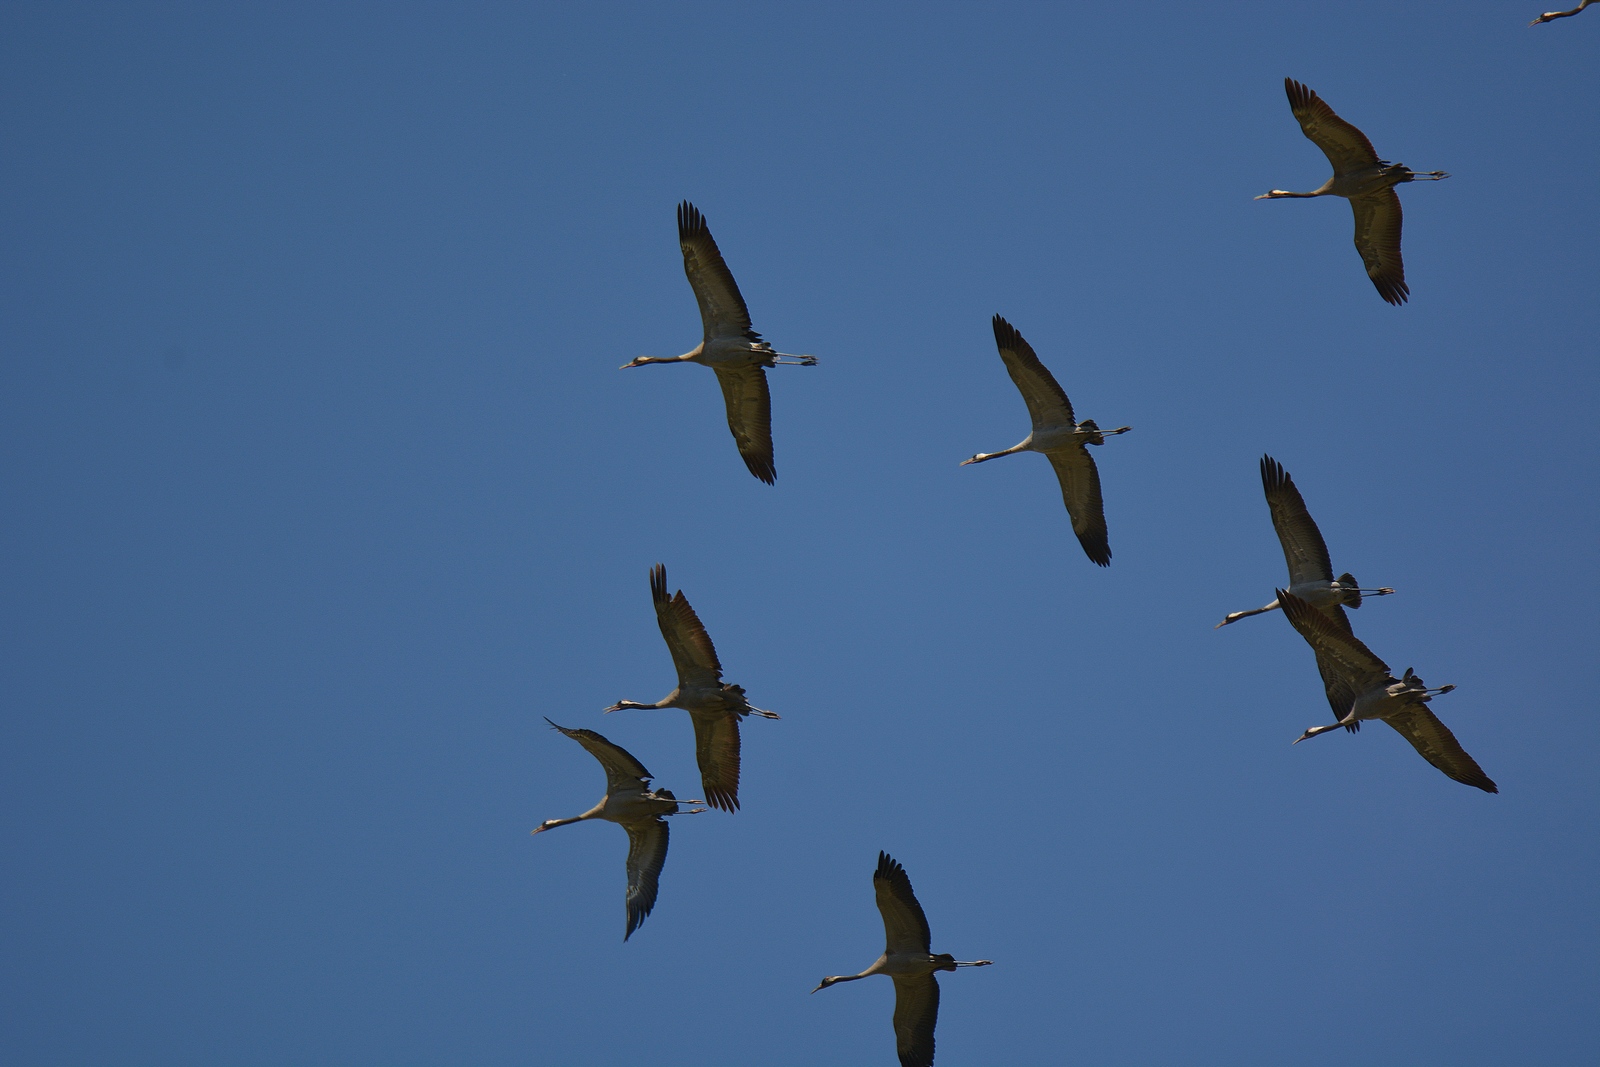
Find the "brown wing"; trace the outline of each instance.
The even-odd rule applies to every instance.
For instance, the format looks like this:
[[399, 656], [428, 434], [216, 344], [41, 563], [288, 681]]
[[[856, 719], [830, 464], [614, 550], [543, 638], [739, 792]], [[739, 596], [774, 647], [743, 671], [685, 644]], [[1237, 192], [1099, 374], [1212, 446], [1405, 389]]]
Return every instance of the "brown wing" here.
[[1319, 529], [1310, 516], [1302, 497], [1291, 478], [1279, 462], [1265, 454], [1260, 461], [1261, 477], [1273, 524], [1285, 556], [1292, 585], [1315, 580], [1331, 581], [1334, 576], [1327, 548]]
[[1026, 340], [1002, 316], [994, 315], [992, 323], [998, 350], [1010, 376], [1024, 399], [1035, 431], [1054, 426], [1075, 426], [1076, 422], [1070, 401], [1051, 373], [1042, 363]]
[[930, 953], [931, 933], [925, 914], [915, 896], [909, 879], [901, 865], [882, 851], [873, 878], [876, 901], [885, 926], [887, 953]]
[[[1351, 633], [1345, 631], [1315, 607], [1283, 590], [1278, 590], [1277, 595], [1284, 614], [1317, 655], [1319, 670], [1323, 675], [1330, 705], [1337, 713], [1342, 703], [1346, 714], [1356, 695], [1393, 680], [1388, 666]], [[1337, 680], [1337, 689], [1330, 680]]]
[[1408, 300], [1409, 289], [1405, 281], [1401, 249], [1401, 237], [1403, 216], [1400, 199], [1391, 187], [1350, 200], [1354, 216], [1354, 242], [1370, 278], [1383, 299], [1397, 307]]
[[678, 206], [677, 221], [686, 274], [697, 299], [702, 318], [705, 339], [733, 337], [754, 341], [761, 338], [751, 327], [751, 321], [742, 295], [714, 240], [700, 211], [687, 200]]
[[650, 572], [651, 591], [660, 629], [671, 654], [679, 680], [680, 688], [708, 688], [720, 684], [722, 670], [712, 642], [699, 618], [680, 590], [673, 596], [668, 596], [665, 566], [658, 563]]
[[624, 825], [629, 837], [629, 850], [626, 863], [627, 877], [626, 909], [627, 915], [626, 941], [650, 913], [657, 898], [660, 875], [668, 849], [669, 829], [665, 818], [657, 817]]
[[1384, 720], [1411, 743], [1426, 760], [1450, 778], [1491, 793], [1498, 793], [1497, 786], [1464, 750], [1448, 728], [1426, 706], [1415, 704]]
[[774, 450], [771, 434], [771, 402], [765, 371], [761, 365], [754, 363], [720, 364], [713, 367], [724, 395], [728, 424], [741, 456], [752, 474], [767, 485], [775, 482]]
[[901, 1067], [931, 1067], [934, 1062], [935, 1032], [940, 993], [938, 984], [933, 973], [919, 978], [893, 977], [896, 999], [893, 1019], [898, 1056]]
[[625, 750], [592, 730], [563, 728], [546, 718], [552, 727], [580, 744], [601, 763], [606, 773], [608, 794], [621, 789], [633, 790], [642, 782], [647, 784], [653, 776], [638, 760]]
[[1086, 446], [1078, 444], [1069, 448], [1046, 453], [1057, 475], [1066, 508], [1072, 521], [1072, 527], [1089, 559], [1102, 567], [1109, 566], [1111, 558], [1099, 476], [1096, 465]]
[[1342, 119], [1308, 87], [1290, 78], [1285, 78], [1285, 88], [1292, 111], [1304, 134], [1324, 152], [1336, 173], [1346, 173], [1377, 163], [1379, 158], [1367, 137], [1358, 129]]
[[738, 791], [740, 772], [740, 738], [738, 717], [733, 711], [723, 712], [691, 712], [695, 733], [697, 762], [701, 773], [706, 802], [712, 806], [731, 813], [739, 809]]

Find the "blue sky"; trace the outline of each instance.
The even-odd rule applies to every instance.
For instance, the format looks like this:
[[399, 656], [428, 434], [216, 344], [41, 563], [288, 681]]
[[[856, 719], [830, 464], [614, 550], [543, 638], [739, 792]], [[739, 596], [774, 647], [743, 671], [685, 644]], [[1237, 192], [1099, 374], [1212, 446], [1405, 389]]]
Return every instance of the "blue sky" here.
[[[1579, 1062], [1600, 1039], [1593, 582], [1570, 572], [1594, 547], [1598, 130], [1591, 101], [1600, 12], [1526, 29], [1544, 1], [1440, 4], [835, 6], [7, 5], [0, 11], [3, 446], [6, 738], [2, 760], [5, 1059], [36, 1064], [788, 1064], [893, 1062], [888, 981], [806, 995], [821, 975], [862, 969], [882, 946], [869, 880], [880, 848], [906, 864], [942, 950], [997, 963], [944, 981], [939, 1064], [1479, 1064]], [[680, 795], [699, 795], [688, 717], [600, 708], [665, 695], [673, 673], [650, 609], [646, 570], [660, 560], [706, 621], [731, 679], [785, 719], [746, 723], [742, 812], [678, 819], [655, 914], [623, 945], [623, 832], [602, 823], [529, 838], [537, 822], [587, 809], [604, 789], [598, 766], [542, 720], [602, 730]], [[1342, 571], [1401, 590], [1354, 615], [1357, 633], [1392, 665], [1459, 688], [1434, 706], [1503, 791], [1493, 797], [1444, 779], [1385, 727], [1289, 744], [1328, 713], [1309, 650], [1276, 614], [1215, 632], [1223, 613], [1265, 603], [1286, 576], [1255, 468], [1268, 451], [1295, 475]], [[778, 485], [761, 486], [739, 462], [706, 370], [618, 365], [693, 347], [701, 329], [674, 236], [675, 203], [701, 207], [766, 337], [822, 365], [772, 372]], [[1387, 307], [1362, 274], [1342, 202], [1253, 202], [1267, 188], [1315, 188], [1328, 167], [1288, 114], [1282, 78], [1306, 81], [1391, 158], [1453, 178], [1403, 189], [1410, 305]], [[1115, 562], [1104, 572], [1083, 558], [1042, 457], [957, 467], [1024, 436], [1027, 416], [992, 346], [992, 313], [1020, 328], [1087, 418], [1136, 428], [1098, 451]]]

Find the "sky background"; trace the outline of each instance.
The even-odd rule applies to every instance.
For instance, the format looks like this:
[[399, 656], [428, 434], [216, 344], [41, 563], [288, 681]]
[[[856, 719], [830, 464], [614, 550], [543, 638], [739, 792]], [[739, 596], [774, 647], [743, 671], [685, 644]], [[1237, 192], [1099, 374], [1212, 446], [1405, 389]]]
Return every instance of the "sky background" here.
[[[932, 922], [935, 949], [997, 965], [945, 977], [939, 1064], [1576, 1064], [1600, 1047], [1600, 789], [1593, 573], [1595, 527], [1600, 131], [1592, 101], [1600, 12], [1527, 29], [1546, 2], [1382, 3], [1321, 4], [829, 5], [6, 4], [0, 11], [0, 394], [5, 724], [0, 756], [0, 1053], [16, 1064], [310, 1065], [894, 1063], [889, 981], [806, 994], [822, 975], [862, 970], [883, 946], [870, 880], [879, 848], [903, 861]], [[656, 701], [675, 681], [649, 602], [647, 569], [660, 560], [709, 626], [730, 679], [784, 720], [746, 722], [741, 812], [676, 819], [656, 912], [624, 945], [624, 833], [602, 822], [529, 838], [538, 821], [581, 813], [604, 791], [599, 765], [542, 720], [604, 732], [679, 795], [702, 795], [684, 712], [599, 713], [617, 698]], [[1386, 726], [1289, 745], [1329, 714], [1309, 650], [1277, 613], [1214, 632], [1224, 613], [1266, 603], [1287, 576], [1256, 472], [1265, 451], [1294, 474], [1341, 570], [1401, 590], [1352, 616], [1359, 635], [1393, 666], [1460, 687], [1433, 707], [1503, 790], [1494, 797], [1443, 778]], [[737, 458], [713, 376], [700, 367], [616, 368], [638, 354], [677, 355], [701, 333], [675, 239], [674, 205], [700, 206], [765, 336], [821, 365], [772, 371], [778, 485], [760, 485]], [[1386, 306], [1363, 274], [1343, 202], [1252, 202], [1268, 188], [1314, 189], [1329, 169], [1287, 110], [1283, 77], [1304, 80], [1391, 158], [1452, 180], [1403, 188], [1410, 305]], [[1084, 559], [1042, 456], [961, 469], [960, 459], [1020, 441], [1029, 425], [988, 326], [997, 311], [1020, 328], [1087, 418], [1135, 429], [1098, 451], [1115, 562], [1103, 571]]]

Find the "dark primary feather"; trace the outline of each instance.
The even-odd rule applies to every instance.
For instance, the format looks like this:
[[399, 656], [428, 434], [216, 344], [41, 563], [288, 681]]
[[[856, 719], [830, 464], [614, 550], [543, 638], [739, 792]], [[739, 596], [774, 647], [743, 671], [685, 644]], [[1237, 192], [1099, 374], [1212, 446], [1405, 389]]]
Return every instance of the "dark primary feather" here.
[[1499, 792], [1497, 786], [1465, 751], [1448, 728], [1425, 706], [1413, 705], [1402, 712], [1385, 720], [1410, 743], [1427, 761], [1453, 780], [1493, 793]]
[[1086, 446], [1080, 443], [1065, 449], [1045, 453], [1058, 477], [1065, 506], [1071, 519], [1074, 532], [1089, 559], [1102, 567], [1109, 566], [1112, 554], [1110, 549], [1100, 482], [1097, 467]]
[[1284, 590], [1278, 590], [1277, 595], [1286, 618], [1319, 655], [1326, 657], [1330, 672], [1336, 672], [1358, 694], [1380, 684], [1388, 684], [1394, 680], [1388, 666], [1351, 633], [1343, 631], [1318, 609]]
[[669, 828], [665, 818], [657, 817], [625, 825], [629, 840], [629, 850], [626, 863], [628, 887], [626, 897], [627, 926], [625, 936], [625, 942], [651, 912], [658, 896], [659, 878], [668, 850]]
[[630, 788], [642, 781], [647, 783], [653, 776], [639, 761], [624, 749], [592, 730], [563, 728], [546, 718], [546, 722], [566, 736], [577, 741], [601, 763], [607, 775], [608, 793], [620, 788]]
[[1370, 278], [1383, 299], [1397, 307], [1407, 302], [1410, 290], [1405, 282], [1401, 246], [1403, 215], [1400, 199], [1392, 186], [1379, 191], [1350, 199], [1354, 220], [1354, 242]]
[[897, 1051], [901, 1067], [933, 1067], [935, 1047], [935, 1032], [940, 996], [939, 985], [933, 974], [918, 978], [893, 978], [896, 998], [893, 1022], [896, 1035]]
[[1292, 479], [1280, 463], [1267, 454], [1260, 459], [1261, 478], [1272, 521], [1284, 553], [1292, 585], [1310, 581], [1331, 581], [1334, 576], [1328, 551], [1320, 531], [1310, 515], [1303, 499]]
[[701, 621], [680, 590], [673, 596], [668, 596], [665, 566], [659, 563], [652, 568], [650, 576], [652, 599], [658, 618], [658, 625], [668, 647], [682, 688], [704, 688], [719, 685], [722, 669], [712, 642]]
[[707, 804], [731, 813], [739, 809], [738, 790], [740, 775], [740, 758], [741, 744], [738, 714], [732, 711], [706, 712], [690, 711], [696, 742], [696, 754]]
[[1049, 370], [1043, 365], [1030, 345], [1010, 323], [999, 315], [994, 315], [992, 324], [998, 350], [1009, 374], [1024, 399], [1035, 431], [1051, 426], [1076, 425], [1073, 409], [1069, 399]]
[[728, 424], [742, 458], [753, 475], [769, 485], [775, 483], [774, 449], [771, 432], [771, 400], [765, 369], [758, 363], [720, 364], [713, 367], [724, 395]]
[[679, 205], [677, 215], [680, 245], [683, 253], [686, 274], [697, 299], [701, 313], [705, 338], [739, 336], [752, 341], [760, 341], [760, 335], [753, 330], [745, 301], [710, 232], [703, 215], [692, 203], [685, 201]]
[[1359, 129], [1342, 119], [1312, 90], [1291, 78], [1285, 78], [1285, 88], [1292, 111], [1306, 137], [1322, 149], [1336, 173], [1344, 173], [1377, 163], [1380, 159], [1369, 140]]
[[926, 917], [913, 891], [909, 878], [901, 865], [881, 850], [873, 881], [877, 905], [885, 925], [887, 952], [891, 954], [900, 953], [930, 953], [931, 933]]

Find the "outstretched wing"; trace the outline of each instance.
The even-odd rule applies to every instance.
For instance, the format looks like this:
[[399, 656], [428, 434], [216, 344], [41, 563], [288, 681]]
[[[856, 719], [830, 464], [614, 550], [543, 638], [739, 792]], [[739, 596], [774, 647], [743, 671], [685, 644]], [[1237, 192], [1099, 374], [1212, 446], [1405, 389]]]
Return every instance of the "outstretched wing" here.
[[1328, 551], [1319, 529], [1311, 517], [1300, 493], [1283, 466], [1269, 455], [1264, 455], [1260, 461], [1261, 478], [1272, 521], [1287, 562], [1291, 585], [1312, 581], [1332, 581], [1334, 576]]
[[659, 877], [668, 851], [669, 829], [666, 820], [658, 816], [653, 818], [625, 824], [629, 839], [629, 850], [626, 863], [627, 879], [626, 909], [627, 915], [625, 942], [651, 912], [658, 894]]
[[893, 1021], [896, 1037], [897, 1051], [901, 1067], [933, 1067], [935, 1047], [935, 1031], [940, 995], [939, 986], [934, 975], [930, 973], [922, 978], [893, 978], [896, 997]]
[[600, 762], [606, 773], [608, 794], [619, 789], [632, 789], [642, 781], [647, 784], [653, 776], [639, 761], [624, 749], [592, 730], [563, 728], [546, 718], [547, 723], [566, 736], [578, 742]]
[[1076, 422], [1070, 401], [1054, 377], [1039, 359], [1031, 346], [1008, 321], [996, 314], [992, 321], [997, 347], [1008, 372], [1026, 404], [1035, 431], [1054, 426], [1075, 426]]
[[1336, 173], [1344, 173], [1377, 163], [1380, 159], [1367, 137], [1358, 129], [1341, 118], [1310, 88], [1292, 79], [1285, 78], [1285, 88], [1292, 111], [1306, 136], [1324, 152]]
[[714, 368], [724, 396], [729, 427], [742, 458], [753, 475], [769, 485], [775, 482], [774, 450], [771, 433], [771, 400], [765, 370], [759, 363], [716, 364]]
[[659, 563], [652, 568], [650, 575], [651, 591], [660, 629], [671, 654], [679, 680], [680, 688], [707, 688], [720, 684], [722, 670], [712, 642], [699, 618], [680, 590], [673, 596], [668, 596], [665, 566]]
[[[1313, 646], [1314, 653], [1319, 674], [1323, 681], [1328, 702], [1336, 721], [1342, 721], [1352, 708], [1360, 693], [1353, 686], [1350, 680], [1336, 662]], [[1349, 627], [1348, 620], [1341, 608], [1334, 606], [1347, 631]], [[1360, 722], [1356, 721], [1346, 726], [1347, 732], [1357, 732], [1360, 728]]]
[[1350, 199], [1354, 220], [1354, 242], [1370, 278], [1383, 299], [1396, 307], [1408, 301], [1409, 289], [1405, 281], [1401, 249], [1401, 239], [1403, 215], [1400, 199], [1393, 187]]
[[685, 201], [678, 206], [677, 221], [686, 274], [697, 299], [703, 322], [704, 338], [708, 342], [714, 338], [736, 338], [760, 342], [760, 335], [753, 330], [745, 301], [710, 232], [703, 215], [693, 204]]
[[884, 922], [888, 954], [907, 953], [930, 953], [931, 933], [925, 914], [914, 894], [909, 878], [901, 865], [882, 851], [873, 878], [877, 906]]
[[1065, 505], [1071, 519], [1073, 529], [1089, 559], [1102, 567], [1109, 566], [1111, 556], [1099, 477], [1096, 464], [1084, 444], [1076, 445], [1046, 453], [1058, 477]]
[[1424, 705], [1414, 704], [1384, 720], [1411, 743], [1416, 750], [1430, 763], [1452, 779], [1491, 793], [1498, 793], [1497, 786], [1464, 750], [1448, 728]]
[[1319, 669], [1323, 675], [1330, 704], [1337, 713], [1342, 703], [1346, 714], [1358, 695], [1392, 679], [1388, 666], [1351, 633], [1342, 630], [1317, 608], [1283, 590], [1278, 590], [1277, 595], [1284, 614], [1317, 655]]
[[728, 712], [691, 712], [696, 742], [696, 758], [701, 773], [706, 802], [712, 806], [731, 813], [739, 809], [738, 791], [740, 774], [740, 733], [737, 713]]

